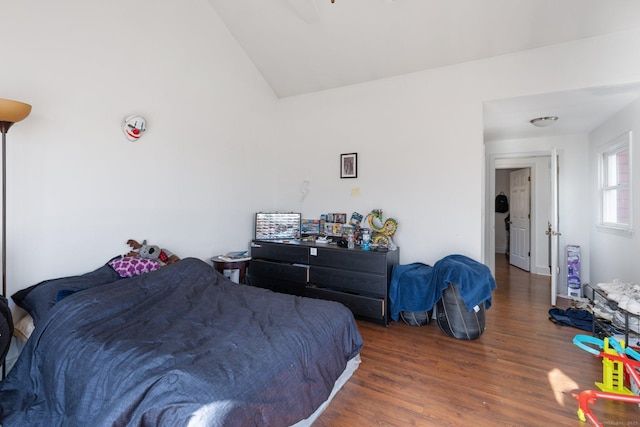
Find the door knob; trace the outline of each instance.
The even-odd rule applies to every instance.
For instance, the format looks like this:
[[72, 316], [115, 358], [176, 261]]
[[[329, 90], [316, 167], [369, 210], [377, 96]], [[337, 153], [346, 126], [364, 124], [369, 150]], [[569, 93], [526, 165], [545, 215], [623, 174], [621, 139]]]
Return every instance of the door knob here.
[[548, 226], [546, 231], [545, 232], [546, 235], [559, 236], [562, 234], [558, 232], [552, 230], [551, 224], [552, 223], [548, 222]]

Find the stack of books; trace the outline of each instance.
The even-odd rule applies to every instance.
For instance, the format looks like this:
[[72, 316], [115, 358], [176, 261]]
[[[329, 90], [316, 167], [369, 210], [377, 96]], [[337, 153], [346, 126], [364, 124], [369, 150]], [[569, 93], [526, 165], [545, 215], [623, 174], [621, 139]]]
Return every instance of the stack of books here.
[[251, 258], [248, 251], [235, 251], [233, 252], [229, 252], [223, 255], [219, 255], [218, 258], [225, 261], [233, 262], [246, 261], [251, 259]]

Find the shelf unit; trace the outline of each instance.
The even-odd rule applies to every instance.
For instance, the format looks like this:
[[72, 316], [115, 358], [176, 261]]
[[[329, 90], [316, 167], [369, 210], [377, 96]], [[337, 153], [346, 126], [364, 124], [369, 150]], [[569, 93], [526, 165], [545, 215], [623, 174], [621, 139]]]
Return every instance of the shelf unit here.
[[[624, 337], [624, 341], [625, 345], [631, 345], [635, 347], [640, 346], [640, 332], [633, 331], [630, 327], [631, 322], [640, 326], [640, 315], [633, 314], [619, 307], [617, 303], [607, 298], [606, 293], [586, 283], [583, 288], [583, 294], [591, 303], [594, 306], [598, 304], [606, 304], [613, 309], [619, 311], [624, 317], [624, 325], [622, 329], [616, 328]], [[593, 325], [592, 332], [594, 336], [601, 338], [614, 335], [612, 322], [599, 316], [592, 308], [593, 320]]]

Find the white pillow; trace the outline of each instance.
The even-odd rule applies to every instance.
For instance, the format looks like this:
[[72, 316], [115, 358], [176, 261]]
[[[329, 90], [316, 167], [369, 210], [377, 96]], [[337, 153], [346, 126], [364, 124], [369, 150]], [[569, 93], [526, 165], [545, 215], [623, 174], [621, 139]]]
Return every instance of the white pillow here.
[[33, 318], [28, 314], [22, 318], [18, 321], [14, 327], [14, 335], [23, 341], [27, 341], [32, 333], [34, 329], [34, 325]]

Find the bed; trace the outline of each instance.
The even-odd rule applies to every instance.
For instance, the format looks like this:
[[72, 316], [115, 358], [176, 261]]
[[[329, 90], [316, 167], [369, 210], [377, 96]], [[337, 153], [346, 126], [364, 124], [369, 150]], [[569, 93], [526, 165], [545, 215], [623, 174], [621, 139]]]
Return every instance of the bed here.
[[308, 426], [357, 367], [362, 340], [351, 312], [339, 303], [286, 295], [229, 281], [204, 261], [188, 258], [158, 270], [128, 278], [121, 278], [108, 263], [85, 275], [46, 281], [17, 293], [12, 298], [33, 317], [35, 328], [15, 365], [0, 386], [0, 426], [42, 426], [71, 425], [116, 426]]

